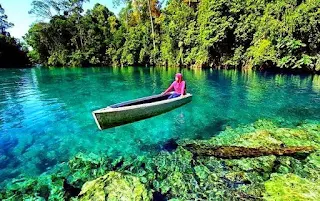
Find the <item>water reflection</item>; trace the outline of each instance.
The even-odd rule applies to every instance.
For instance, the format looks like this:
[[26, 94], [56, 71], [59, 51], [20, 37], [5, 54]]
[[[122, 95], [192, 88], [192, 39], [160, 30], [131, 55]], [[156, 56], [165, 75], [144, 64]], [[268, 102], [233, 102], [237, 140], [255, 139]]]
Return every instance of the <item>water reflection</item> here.
[[314, 75], [312, 81], [312, 87], [313, 91], [319, 94], [320, 94], [320, 75]]

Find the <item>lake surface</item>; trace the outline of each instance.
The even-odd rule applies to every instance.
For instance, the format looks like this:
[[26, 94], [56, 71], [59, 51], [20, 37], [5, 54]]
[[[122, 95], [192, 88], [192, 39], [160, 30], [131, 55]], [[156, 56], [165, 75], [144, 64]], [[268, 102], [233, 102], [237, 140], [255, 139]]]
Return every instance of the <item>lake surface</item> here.
[[165, 114], [145, 120], [115, 128], [99, 131], [90, 112], [115, 103], [159, 93], [165, 90], [173, 80], [177, 69], [169, 68], [135, 68], [131, 67], [111, 68], [43, 68], [21, 69], [0, 69], [0, 183], [9, 179], [16, 178], [20, 175], [34, 176], [49, 170], [57, 164], [68, 161], [72, 157], [81, 152], [87, 154], [92, 153], [113, 156], [136, 156], [154, 154], [164, 149], [165, 145], [168, 141], [186, 139], [206, 139], [215, 135], [228, 126], [235, 127], [241, 124], [247, 124], [263, 118], [295, 124], [305, 121], [320, 121], [320, 76], [278, 75], [250, 71], [244, 72], [239, 71], [191, 70], [181, 70], [187, 82], [188, 91], [193, 94], [193, 101], [187, 105]]

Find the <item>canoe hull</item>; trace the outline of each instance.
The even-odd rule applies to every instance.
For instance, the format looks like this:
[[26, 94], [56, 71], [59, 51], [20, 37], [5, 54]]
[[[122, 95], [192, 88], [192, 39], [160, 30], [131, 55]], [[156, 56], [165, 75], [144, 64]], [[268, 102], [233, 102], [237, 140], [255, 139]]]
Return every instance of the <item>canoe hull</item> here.
[[143, 104], [116, 108], [109, 107], [104, 109], [95, 111], [92, 113], [97, 124], [100, 130], [101, 130], [118, 126], [138, 121], [145, 119], [165, 113], [182, 106], [192, 101], [192, 95], [190, 94], [185, 95], [185, 96], [172, 99]]

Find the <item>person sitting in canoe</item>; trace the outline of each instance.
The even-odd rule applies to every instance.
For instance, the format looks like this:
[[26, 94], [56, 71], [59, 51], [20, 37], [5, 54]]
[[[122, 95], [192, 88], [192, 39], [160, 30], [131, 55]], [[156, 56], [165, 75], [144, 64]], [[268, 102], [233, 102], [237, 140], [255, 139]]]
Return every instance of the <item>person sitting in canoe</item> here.
[[169, 96], [168, 99], [174, 98], [185, 95], [186, 93], [186, 85], [185, 81], [184, 81], [181, 73], [177, 73], [175, 76], [175, 80], [169, 87], [166, 91], [161, 94], [166, 94], [174, 90], [174, 93]]

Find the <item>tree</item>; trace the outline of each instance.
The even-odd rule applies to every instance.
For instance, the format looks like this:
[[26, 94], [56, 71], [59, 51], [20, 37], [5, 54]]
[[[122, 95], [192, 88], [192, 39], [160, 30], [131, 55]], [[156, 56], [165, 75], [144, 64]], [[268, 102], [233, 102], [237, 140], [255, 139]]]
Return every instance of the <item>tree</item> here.
[[5, 34], [7, 33], [6, 30], [11, 27], [14, 25], [6, 20], [8, 19], [7, 15], [5, 15], [5, 11], [2, 7], [0, 3], [0, 34]]
[[19, 41], [10, 36], [10, 35], [7, 31], [7, 29], [13, 26], [13, 24], [7, 21], [8, 18], [3, 8], [0, 3], [0, 67], [4, 67], [8, 68], [15, 67], [23, 67], [29, 64], [29, 61], [27, 55], [27, 50], [24, 49]]
[[195, 54], [196, 50], [192, 48], [196, 47], [196, 40], [198, 35], [196, 25], [196, 14], [194, 10], [180, 0], [170, 0], [168, 5], [163, 11], [160, 17], [161, 21], [161, 29], [162, 33], [161, 38], [162, 41], [161, 46], [161, 57], [163, 64], [171, 66], [185, 66], [191, 63], [191, 55]]
[[[155, 64], [156, 60], [155, 58], [157, 50], [155, 36], [156, 38], [154, 19], [160, 16], [160, 2], [157, 0], [114, 0], [114, 5], [118, 5], [122, 3], [127, 4], [128, 7], [132, 9], [133, 17], [136, 19], [136, 23], [139, 22], [140, 17], [145, 14], [142, 12], [148, 12], [151, 28], [151, 34], [153, 47], [153, 51], [151, 64]], [[126, 18], [128, 18], [128, 15], [126, 15]]]
[[29, 14], [35, 15], [37, 17], [43, 20], [47, 19], [51, 20], [54, 15], [60, 15], [65, 9], [65, 1], [57, 0], [33, 0], [31, 4], [32, 8], [29, 12]]
[[153, 0], [114, 0], [114, 5], [124, 4], [123, 8], [117, 17], [102, 5], [98, 4], [91, 10], [83, 14], [82, 6], [85, 0], [37, 0], [43, 2], [56, 2], [48, 5], [51, 10], [56, 9], [55, 14], [45, 23], [37, 23], [28, 32], [26, 40], [34, 49], [30, 54], [41, 63], [52, 65], [84, 66], [89, 65], [163, 65], [168, 66], [229, 68], [284, 69], [293, 70], [298, 69], [311, 72], [320, 72], [320, 32], [319, 28], [320, 14], [320, 7], [319, 0], [279, 0], [275, 1], [253, 0], [168, 0], [166, 7], [161, 7], [163, 1]]
[[72, 13], [83, 13], [83, 8], [82, 10], [83, 3], [90, 1], [88, 0], [33, 0], [31, 4], [32, 8], [29, 12], [29, 14], [35, 15], [37, 17], [41, 20], [48, 20], [52, 19], [55, 15], [68, 15]]
[[111, 34], [116, 32], [118, 22], [113, 13], [109, 11], [106, 7], [99, 4], [96, 4], [92, 10], [90, 10], [83, 16], [78, 13], [74, 13], [68, 16], [54, 16], [49, 23], [42, 22], [34, 24], [28, 32], [25, 38], [26, 42], [34, 49], [31, 53], [35, 61], [52, 66], [73, 66], [104, 65], [111, 63], [111, 58], [108, 58], [106, 51], [114, 45], [112, 41], [113, 35]]
[[197, 60], [200, 66], [207, 65], [214, 66], [220, 65], [221, 58], [227, 56], [232, 52], [231, 48], [234, 44], [234, 38], [233, 34], [235, 22], [233, 15], [231, 15], [230, 10], [230, 4], [224, 0], [218, 0], [212, 1], [208, 0], [204, 0], [200, 2], [199, 9], [198, 21], [199, 29], [199, 52]]

